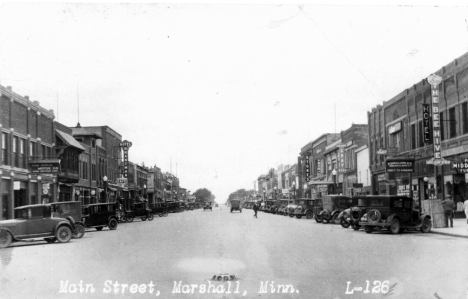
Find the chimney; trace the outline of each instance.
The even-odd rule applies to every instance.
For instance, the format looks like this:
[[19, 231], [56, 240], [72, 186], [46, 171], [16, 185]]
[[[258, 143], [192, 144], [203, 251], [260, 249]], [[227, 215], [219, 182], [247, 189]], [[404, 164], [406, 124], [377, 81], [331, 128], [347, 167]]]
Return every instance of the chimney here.
[[40, 104], [39, 101], [33, 101], [33, 104], [37, 106], [41, 105]]
[[29, 101], [29, 96], [24, 96], [25, 99]]
[[12, 91], [12, 87], [11, 86], [7, 86], [7, 89], [10, 91]]
[[53, 109], [49, 109], [49, 112], [52, 114], [54, 114], [54, 110]]

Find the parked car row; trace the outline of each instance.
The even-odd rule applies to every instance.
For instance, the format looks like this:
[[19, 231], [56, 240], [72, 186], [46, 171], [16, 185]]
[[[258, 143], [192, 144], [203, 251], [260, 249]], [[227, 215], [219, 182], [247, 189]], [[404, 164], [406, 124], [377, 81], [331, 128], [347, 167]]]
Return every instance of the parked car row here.
[[393, 234], [401, 233], [406, 230], [419, 230], [424, 233], [428, 233], [432, 228], [432, 221], [430, 216], [419, 212], [419, 210], [415, 209], [413, 199], [403, 196], [378, 195], [349, 197], [341, 195], [329, 195], [314, 199], [304, 198], [295, 200], [289, 199], [282, 199], [277, 201], [271, 200], [266, 200], [259, 210], [269, 213], [293, 217], [300, 219], [305, 216], [308, 220], [314, 218], [317, 223], [329, 224], [327, 223], [340, 224], [344, 228], [352, 227], [355, 230], [363, 229], [367, 233], [378, 231], [388, 230]]

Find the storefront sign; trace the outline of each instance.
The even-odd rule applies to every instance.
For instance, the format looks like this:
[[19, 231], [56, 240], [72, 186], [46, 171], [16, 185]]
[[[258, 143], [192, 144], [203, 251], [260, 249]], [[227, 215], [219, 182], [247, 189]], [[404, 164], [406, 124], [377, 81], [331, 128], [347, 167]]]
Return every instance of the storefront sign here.
[[309, 161], [310, 156], [308, 155], [306, 155], [305, 158], [306, 175], [305, 177], [307, 182], [311, 181], [310, 180], [310, 159]]
[[452, 162], [452, 169], [456, 170], [459, 173], [468, 173], [468, 159], [464, 159], [463, 161], [456, 162]]
[[380, 148], [377, 152], [377, 155], [386, 155], [387, 154], [387, 150], [385, 149]]
[[397, 122], [399, 123], [394, 124], [390, 126], [389, 125], [388, 132], [390, 134], [392, 134], [397, 132], [401, 130], [401, 122]]
[[337, 154], [338, 162], [337, 160], [338, 169], [337, 169], [339, 173], [342, 173], [347, 171], [347, 169], [345, 169], [345, 156], [344, 152], [346, 147], [346, 144], [338, 144], [337, 147], [339, 148], [338, 151], [338, 156]]
[[429, 104], [422, 104], [423, 116], [423, 128], [424, 142], [426, 143], [430, 142], [430, 136], [431, 138], [430, 129], [430, 109]]
[[363, 188], [363, 184], [361, 183], [355, 183], [351, 185], [353, 186], [351, 187], [356, 188]]
[[52, 173], [58, 173], [60, 170], [60, 163], [46, 162], [47, 163], [35, 162], [29, 164], [31, 168], [31, 173], [35, 174]]
[[20, 181], [14, 181], [13, 188], [13, 190], [20, 190]]
[[50, 189], [50, 184], [48, 183], [44, 183], [46, 184], [42, 184], [42, 188], [45, 190]]
[[123, 175], [126, 179], [128, 175], [128, 151], [129, 149], [132, 145], [132, 143], [126, 140], [124, 140], [124, 141], [120, 143], [120, 147], [122, 148], [124, 157], [123, 158], [123, 165], [124, 163], [123, 171]]
[[[434, 160], [440, 159], [442, 158], [441, 153], [440, 127], [439, 108], [439, 85], [442, 81], [442, 77], [433, 74], [426, 79], [431, 86], [432, 96], [432, 120], [433, 136], [434, 156]], [[436, 161], [435, 165], [438, 165]]]
[[414, 159], [386, 159], [385, 163], [386, 167], [386, 172], [406, 172], [404, 173], [414, 172]]

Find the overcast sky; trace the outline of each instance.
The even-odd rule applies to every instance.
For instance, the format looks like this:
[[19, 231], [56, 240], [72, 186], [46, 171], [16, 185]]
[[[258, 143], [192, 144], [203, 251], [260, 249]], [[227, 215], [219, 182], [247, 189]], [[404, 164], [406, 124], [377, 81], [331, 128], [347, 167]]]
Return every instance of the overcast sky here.
[[0, 84], [40, 102], [41, 106], [55, 110], [56, 120], [68, 126], [77, 126], [79, 96], [79, 121], [82, 126], [108, 125], [134, 144], [128, 155], [131, 161], [148, 166], [156, 165], [165, 171], [177, 172], [182, 186], [192, 191], [204, 187], [210, 189], [221, 203], [230, 193], [240, 188], [252, 189], [257, 176], [280, 164], [295, 164], [300, 148], [323, 133], [345, 130], [353, 123], [366, 124], [367, 111], [396, 95], [468, 51], [468, 7], [384, 6], [257, 5], [171, 4], [22, 4], [6, 3], [0, 9]]

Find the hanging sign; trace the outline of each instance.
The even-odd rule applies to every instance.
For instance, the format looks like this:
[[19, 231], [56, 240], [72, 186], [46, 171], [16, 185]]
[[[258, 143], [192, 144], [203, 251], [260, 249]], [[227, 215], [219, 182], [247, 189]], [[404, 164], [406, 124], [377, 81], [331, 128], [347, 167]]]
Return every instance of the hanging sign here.
[[414, 172], [414, 159], [386, 159], [385, 163], [386, 167], [386, 172], [403, 172], [407, 173], [410, 172]]
[[306, 155], [305, 158], [306, 175], [306, 181], [309, 182], [310, 180], [310, 165], [309, 160], [310, 156], [308, 155]]
[[422, 104], [423, 118], [423, 128], [424, 142], [426, 143], [430, 142], [430, 136], [431, 138], [430, 129], [430, 109], [429, 104]]
[[456, 170], [459, 173], [468, 173], [468, 159], [464, 159], [463, 161], [456, 162], [452, 162], [452, 169]]
[[123, 152], [123, 163], [124, 165], [123, 170], [123, 174], [124, 178], [127, 178], [128, 174], [128, 151], [129, 149], [132, 145], [132, 143], [126, 140], [122, 141], [119, 146], [122, 148]]
[[337, 147], [339, 148], [338, 153], [338, 172], [341, 173], [348, 171], [345, 168], [345, 148], [348, 146], [345, 144], [339, 144]]
[[432, 96], [432, 123], [433, 131], [434, 161], [434, 165], [438, 165], [437, 160], [442, 158], [441, 153], [440, 127], [439, 108], [439, 85], [442, 81], [442, 79], [439, 75], [432, 74], [426, 79], [431, 86]]

